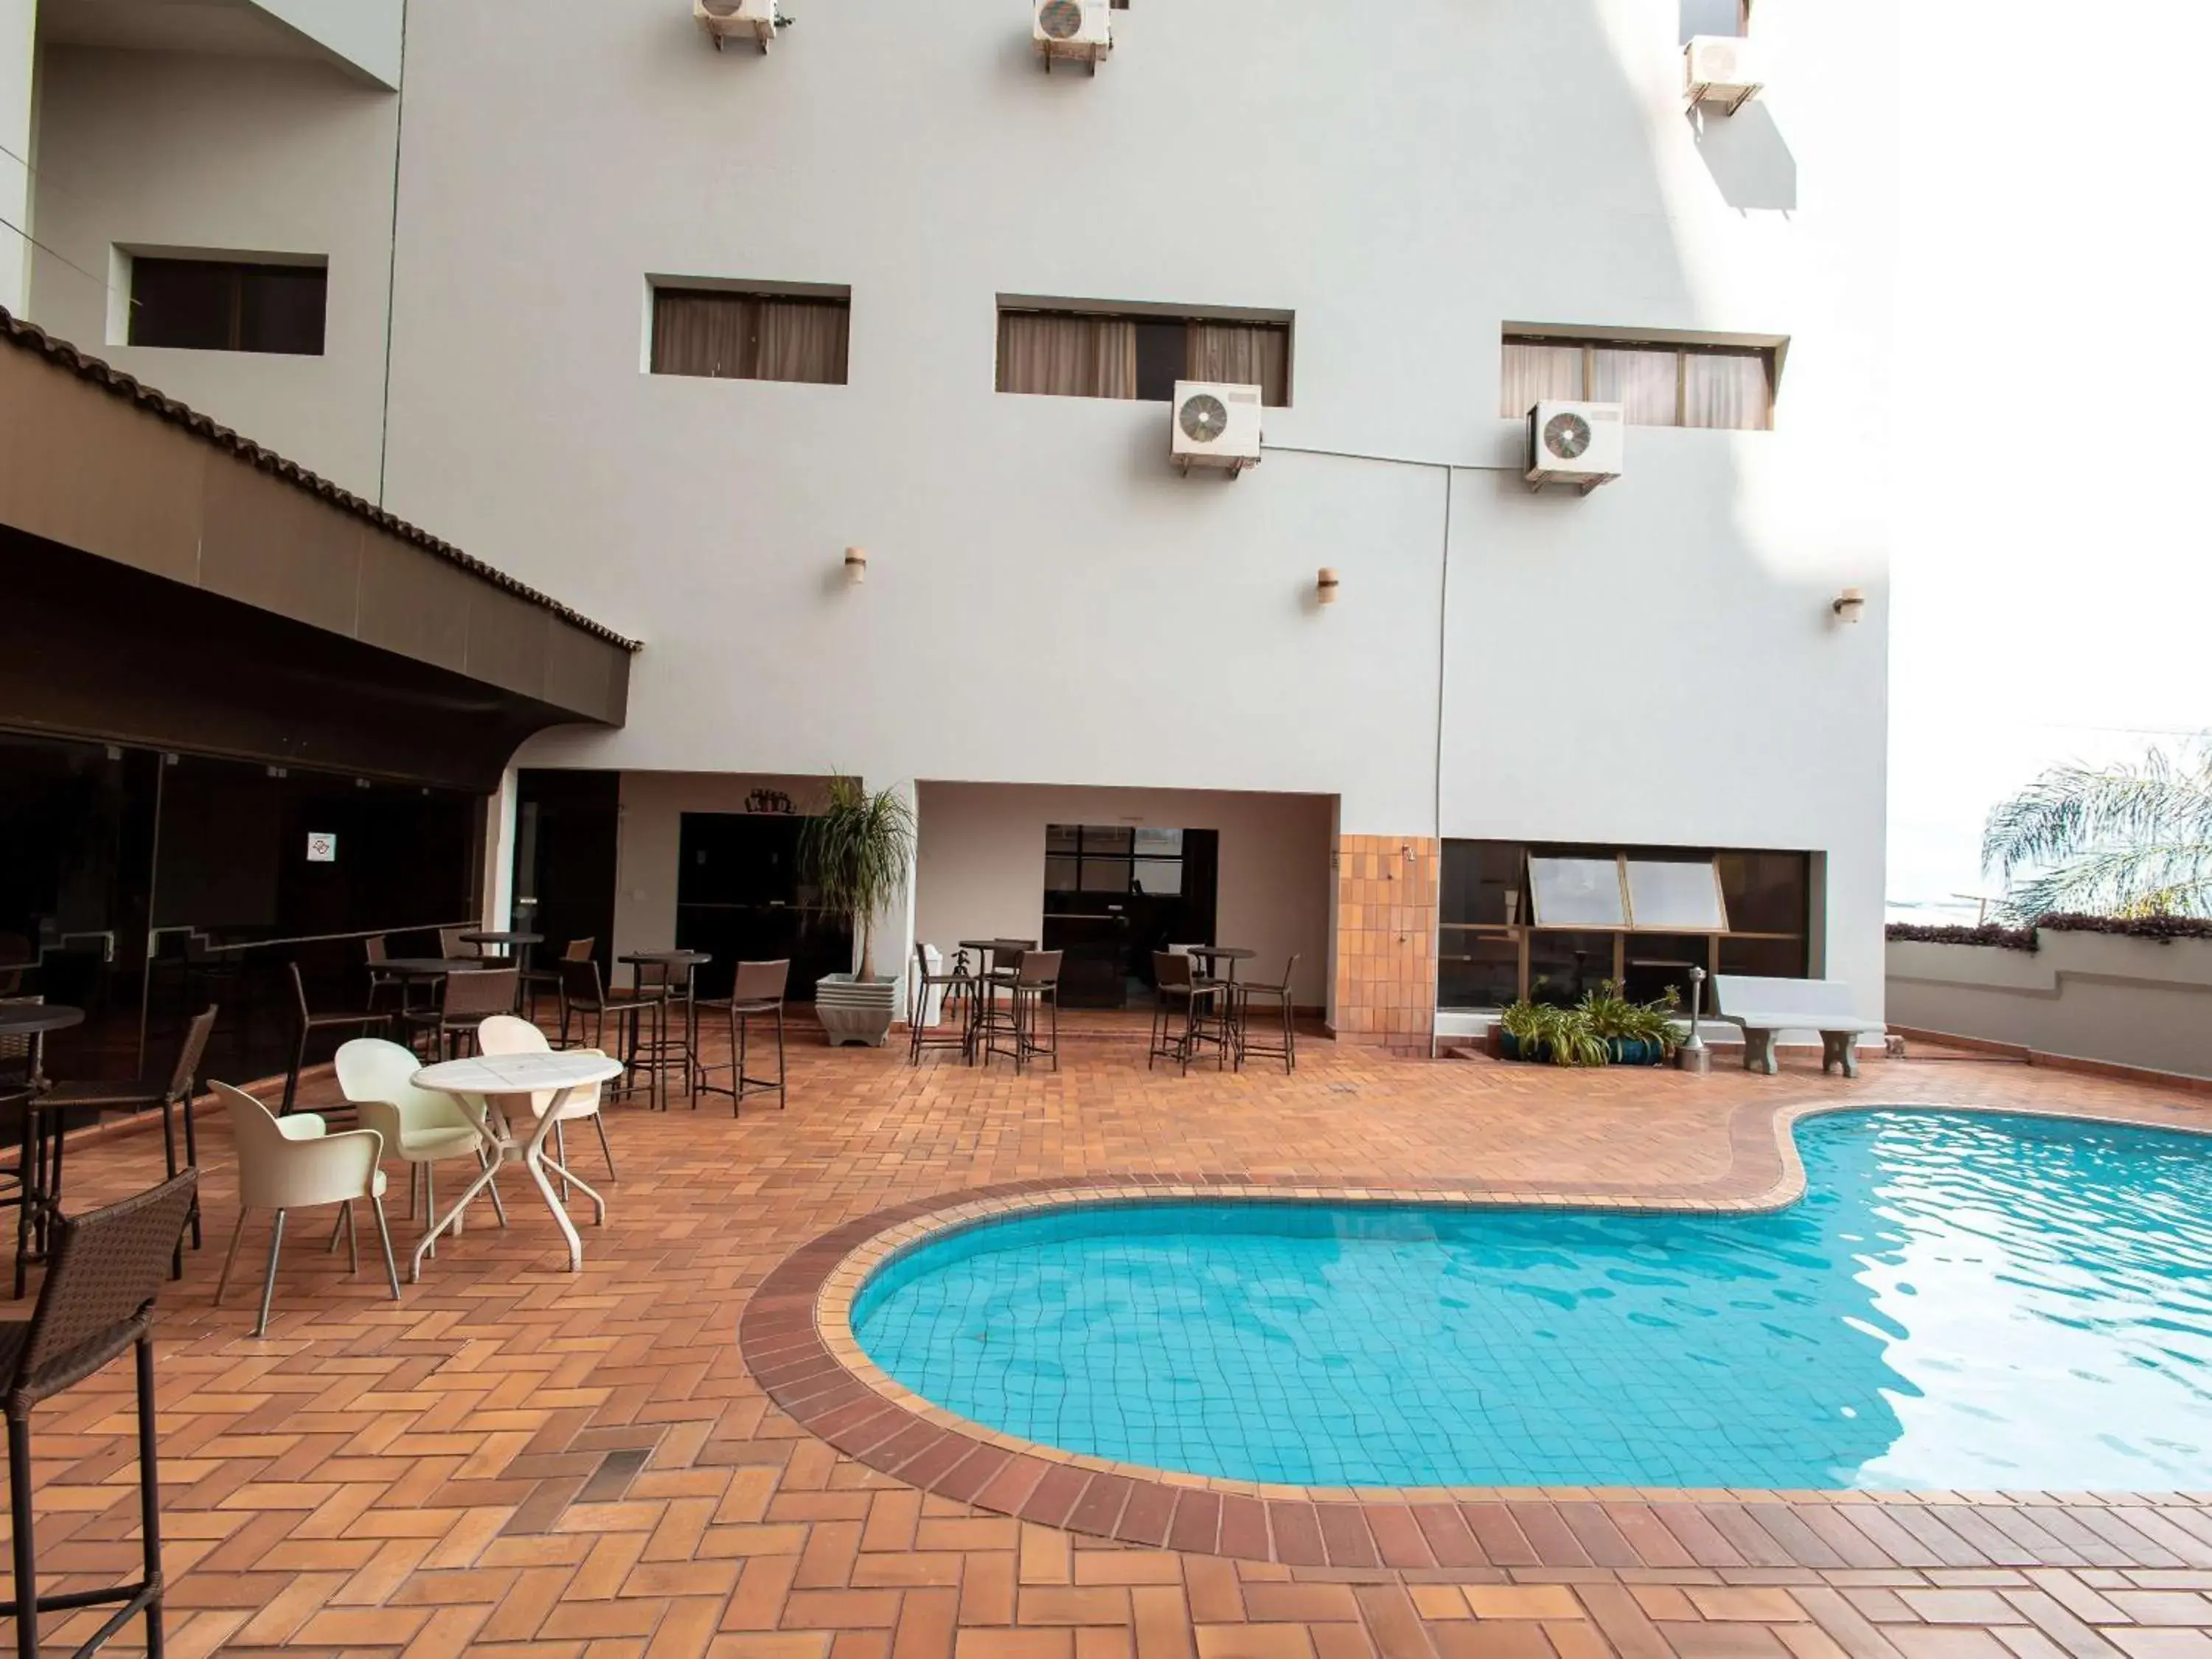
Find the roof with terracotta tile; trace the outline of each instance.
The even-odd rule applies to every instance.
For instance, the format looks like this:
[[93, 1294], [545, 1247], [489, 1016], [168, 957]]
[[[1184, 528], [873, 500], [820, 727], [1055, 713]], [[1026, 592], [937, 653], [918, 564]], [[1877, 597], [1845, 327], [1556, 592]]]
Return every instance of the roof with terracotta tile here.
[[642, 649], [641, 642], [623, 635], [469, 554], [253, 441], [119, 369], [0, 307], [0, 339], [189, 432], [198, 439], [533, 605], [549, 611], [575, 628], [632, 653]]

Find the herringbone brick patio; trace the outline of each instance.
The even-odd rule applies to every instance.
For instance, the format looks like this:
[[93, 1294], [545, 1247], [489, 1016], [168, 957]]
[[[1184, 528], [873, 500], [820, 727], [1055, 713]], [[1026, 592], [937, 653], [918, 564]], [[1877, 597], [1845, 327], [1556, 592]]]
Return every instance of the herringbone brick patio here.
[[[795, 1247], [882, 1206], [998, 1182], [1131, 1174], [1577, 1190], [1596, 1185], [1747, 1182], [1728, 1126], [1745, 1101], [1853, 1100], [2057, 1109], [2212, 1126], [2212, 1102], [1984, 1060], [1934, 1058], [1871, 1064], [1856, 1085], [1793, 1064], [1779, 1079], [1432, 1063], [1310, 1042], [1298, 1073], [1147, 1074], [1140, 1041], [1095, 1030], [1068, 1041], [1059, 1074], [967, 1070], [948, 1057], [912, 1070], [894, 1053], [794, 1049], [790, 1108], [617, 1109], [612, 1215], [572, 1276], [537, 1200], [510, 1176], [512, 1228], [472, 1225], [394, 1305], [373, 1272], [350, 1278], [313, 1227], [295, 1227], [267, 1340], [251, 1339], [251, 1294], [210, 1304], [234, 1208], [228, 1137], [210, 1113], [202, 1138], [211, 1245], [164, 1296], [160, 1352], [173, 1654], [715, 1656], [776, 1659], [2212, 1659], [2212, 1509], [2188, 1498], [1977, 1493], [1839, 1504], [1799, 1494], [1605, 1492], [1372, 1508], [1312, 1566], [1119, 1545], [923, 1492], [836, 1453], [769, 1403], [734, 1340], [749, 1295]], [[63, 1589], [131, 1571], [136, 1518], [127, 1369], [113, 1369], [41, 1409], [36, 1422], [42, 1560]], [[110, 1134], [71, 1154], [72, 1208], [144, 1186], [159, 1172], [159, 1137]]]

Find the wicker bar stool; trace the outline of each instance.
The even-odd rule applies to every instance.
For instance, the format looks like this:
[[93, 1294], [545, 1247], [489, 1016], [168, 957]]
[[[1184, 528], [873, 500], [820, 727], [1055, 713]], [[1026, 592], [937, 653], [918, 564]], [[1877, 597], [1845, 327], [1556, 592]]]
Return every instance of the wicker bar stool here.
[[[61, 1214], [64, 1155], [69, 1117], [161, 1111], [167, 1173], [173, 1179], [185, 1167], [197, 1167], [197, 1139], [192, 1105], [201, 1065], [219, 1010], [210, 1006], [190, 1022], [167, 1082], [70, 1082], [57, 1085], [27, 1101], [25, 1144], [28, 1150], [18, 1223], [15, 1297], [24, 1295], [27, 1267], [46, 1260], [49, 1232]], [[203, 1243], [201, 1214], [196, 1201], [189, 1218], [193, 1247]], [[176, 1115], [182, 1115], [184, 1163], [179, 1165]], [[173, 1262], [174, 1277], [182, 1278], [182, 1233]]]
[[[580, 960], [563, 960], [558, 964], [562, 994], [561, 1032], [567, 1045], [572, 1017], [577, 1024], [576, 1044], [625, 1058], [626, 1072], [619, 1085], [605, 1090], [608, 1097], [632, 1096], [641, 1089], [657, 1090], [659, 1073], [650, 1073], [644, 1085], [636, 1082], [635, 1056], [641, 1021], [657, 1007], [659, 999], [606, 990], [597, 962], [587, 957]], [[617, 1041], [612, 1047], [605, 1039], [610, 1020], [615, 1024]], [[656, 1103], [649, 1093], [647, 1104]]]
[[[0, 1323], [0, 1397], [7, 1416], [15, 1600], [0, 1605], [0, 1617], [15, 1620], [17, 1653], [24, 1659], [38, 1659], [40, 1615], [113, 1605], [115, 1611], [77, 1653], [94, 1653], [139, 1613], [145, 1614], [148, 1653], [163, 1651], [162, 1601], [166, 1586], [161, 1563], [151, 1316], [159, 1285], [197, 1202], [197, 1172], [190, 1170], [122, 1202], [58, 1222], [50, 1265], [30, 1321]], [[135, 1345], [143, 1577], [133, 1583], [106, 1589], [38, 1595], [30, 1417], [35, 1405], [87, 1378]]]
[[[730, 1059], [724, 1062], [699, 1064], [694, 1103], [698, 1094], [722, 1094], [732, 1098], [732, 1116], [738, 1115], [744, 1099], [760, 1093], [776, 1092], [780, 1110], [787, 1104], [784, 1001], [791, 963], [788, 960], [737, 963], [731, 994], [725, 1000], [702, 1001], [701, 1010], [725, 1012], [729, 1022]], [[773, 1018], [775, 1039], [776, 1076], [773, 1080], [748, 1074], [750, 1024], [754, 1018]], [[726, 1087], [712, 1084], [711, 1074], [722, 1070], [732, 1072], [732, 1084]]]
[[[520, 976], [526, 1004], [524, 1017], [534, 1022], [540, 990], [550, 991], [558, 1003], [562, 976], [557, 967], [549, 968], [524, 967]], [[568, 940], [560, 960], [563, 963], [592, 960], [597, 942], [593, 937]], [[565, 1024], [553, 1046], [564, 1049], [568, 1045]]]
[[[1049, 1057], [1057, 1072], [1057, 986], [1064, 952], [1031, 949], [1024, 951], [1012, 974], [1000, 983], [1009, 999], [1006, 1018], [990, 1020], [983, 1064], [995, 1053], [1012, 1058], [1018, 1075], [1025, 1070], [1030, 1058]], [[1049, 1041], [1039, 1041], [1040, 1019], [1047, 1005], [1051, 1010]], [[1001, 1035], [1011, 1039], [1011, 1047], [997, 1046]]]
[[[1173, 1060], [1186, 1075], [1194, 1054], [1203, 1042], [1222, 1042], [1221, 1022], [1212, 1011], [1220, 988], [1217, 982], [1199, 978], [1193, 959], [1186, 951], [1156, 951], [1152, 957], [1157, 992], [1147, 1060], [1148, 1071], [1158, 1059]], [[1182, 1011], [1180, 1029], [1176, 1028], [1176, 1010]]]
[[[1247, 1057], [1279, 1058], [1285, 1061], [1286, 1075], [1295, 1071], [1296, 1057], [1293, 986], [1299, 955], [1291, 953], [1279, 983], [1237, 981], [1233, 988], [1240, 1015], [1237, 1024], [1243, 1038], [1242, 1053]], [[1279, 1013], [1279, 1043], [1260, 1040], [1250, 1021], [1251, 1006], [1255, 998]], [[1272, 1018], [1267, 1025], [1275, 1026]]]
[[[926, 943], [917, 940], [909, 1012], [910, 1046], [909, 1062], [917, 1065], [925, 1050], [958, 1049], [965, 1058], [973, 1060], [968, 1006], [974, 998], [974, 981], [965, 949], [957, 951], [951, 972], [933, 974], [928, 970]], [[949, 1002], [957, 992], [962, 1002], [959, 1017], [947, 1034], [933, 1034], [934, 1029], [925, 1024], [933, 990], [942, 988]]]

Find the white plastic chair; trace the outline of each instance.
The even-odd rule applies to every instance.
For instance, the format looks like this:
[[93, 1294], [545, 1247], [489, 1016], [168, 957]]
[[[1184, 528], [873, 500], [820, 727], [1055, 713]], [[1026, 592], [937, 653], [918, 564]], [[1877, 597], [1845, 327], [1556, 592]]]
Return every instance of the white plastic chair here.
[[247, 1213], [253, 1209], [273, 1209], [275, 1217], [267, 1270], [254, 1336], [265, 1334], [288, 1211], [332, 1203], [344, 1206], [342, 1224], [347, 1235], [353, 1270], [358, 1272], [358, 1252], [353, 1221], [352, 1200], [366, 1198], [372, 1203], [394, 1300], [400, 1299], [400, 1291], [381, 1199], [386, 1184], [380, 1165], [384, 1139], [371, 1128], [330, 1133], [319, 1115], [297, 1112], [280, 1120], [256, 1098], [220, 1081], [210, 1085], [231, 1118], [239, 1160], [240, 1213], [217, 1286], [216, 1303], [220, 1306], [240, 1247]]
[[[480, 1170], [486, 1166], [487, 1142], [478, 1127], [453, 1097], [420, 1089], [411, 1080], [422, 1062], [411, 1050], [389, 1040], [364, 1038], [342, 1044], [336, 1055], [336, 1073], [344, 1098], [358, 1106], [362, 1127], [377, 1131], [383, 1139], [385, 1157], [402, 1159], [410, 1168], [410, 1217], [416, 1216], [418, 1189], [425, 1229], [435, 1223], [434, 1164], [469, 1157]], [[501, 1226], [507, 1222], [495, 1180], [488, 1190]]]
[[[478, 1029], [479, 1050], [488, 1055], [551, 1052], [551, 1046], [543, 1031], [532, 1022], [510, 1015], [495, 1015], [483, 1021]], [[563, 1128], [566, 1121], [588, 1118], [597, 1132], [611, 1180], [617, 1176], [601, 1112], [601, 1085], [596, 1083], [572, 1090], [554, 1127], [555, 1164], [565, 1166], [566, 1158]], [[543, 1116], [556, 1091], [537, 1091], [530, 1097], [532, 1113]], [[597, 1054], [598, 1049], [574, 1051]]]

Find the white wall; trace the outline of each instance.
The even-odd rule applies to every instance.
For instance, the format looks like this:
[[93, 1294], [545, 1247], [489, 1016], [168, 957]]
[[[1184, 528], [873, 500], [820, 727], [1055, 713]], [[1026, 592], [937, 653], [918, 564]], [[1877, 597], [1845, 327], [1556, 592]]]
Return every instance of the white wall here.
[[[811, 3], [772, 56], [710, 50], [675, 0], [540, 0], [526, 32], [494, 6], [416, 6], [409, 19], [386, 504], [646, 643], [623, 732], [550, 733], [526, 759], [633, 771], [816, 774], [1331, 796], [1343, 831], [1798, 848], [1826, 855], [1828, 966], [1879, 1013], [1895, 100], [1895, 3], [1761, 9], [1784, 75], [1740, 116], [1686, 118], [1679, 100], [1683, 9], [1659, 0], [1557, 0], [1547, 6], [1270, 0], [1263, 30], [1237, 8], [1146, 6], [1116, 14], [1117, 53], [1096, 78], [1036, 70], [1022, 7]], [[72, 245], [139, 239], [332, 248], [334, 286], [389, 199], [392, 110], [302, 69], [110, 54], [70, 69], [46, 139], [94, 201]], [[1295, 406], [1268, 413], [1267, 464], [1237, 482], [1171, 472], [1165, 406], [999, 395], [992, 388], [999, 293], [1293, 310]], [[1775, 432], [1631, 431], [1628, 477], [1589, 498], [1527, 496], [1511, 479], [1515, 428], [1496, 414], [1500, 331], [1508, 320], [1771, 335], [1790, 340]], [[851, 384], [818, 387], [641, 374], [646, 272], [850, 285]], [[134, 371], [344, 479], [376, 430], [352, 349], [309, 368], [125, 353]], [[1826, 602], [1844, 585], [1872, 596], [1862, 626], [1832, 628]], [[847, 588], [838, 562], [849, 543], [872, 550], [868, 583]], [[1343, 573], [1339, 605], [1312, 604], [1319, 567]]]
[[0, 307], [17, 315], [24, 315], [32, 251], [28, 238], [37, 234], [33, 220], [32, 167], [35, 164], [34, 136], [35, 0], [0, 0]]
[[395, 90], [400, 84], [405, 7], [404, 0], [252, 0], [258, 8], [379, 85]]
[[[307, 60], [189, 55], [48, 46], [40, 55], [40, 157], [36, 202], [40, 240], [62, 258], [38, 255], [32, 316], [40, 325], [356, 493], [374, 499], [379, 475], [398, 99], [332, 66]], [[313, 357], [128, 347], [110, 321], [125, 314], [105, 283], [116, 246], [322, 255], [330, 264], [325, 355]]]
[[951, 956], [960, 938], [1042, 938], [1046, 826], [1054, 823], [1137, 823], [1150, 827], [1217, 830], [1220, 837], [1215, 939], [1258, 952], [1245, 975], [1275, 980], [1291, 953], [1299, 953], [1296, 997], [1301, 1006], [1322, 1006], [1328, 981], [1331, 823], [1334, 803], [1325, 798], [1296, 795], [1001, 786], [924, 782], [921, 785], [916, 934]]
[[2036, 952], [1902, 940], [1887, 945], [1889, 1018], [1898, 1025], [2026, 1048], [2036, 1053], [2091, 1060], [2197, 1077], [2212, 1077], [2212, 941], [2148, 941], [2126, 937], [2043, 930]]

